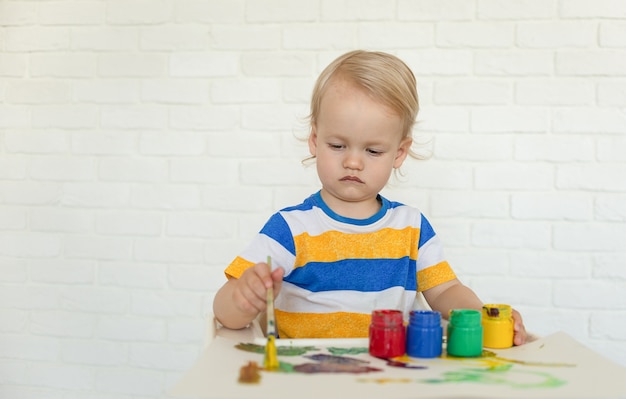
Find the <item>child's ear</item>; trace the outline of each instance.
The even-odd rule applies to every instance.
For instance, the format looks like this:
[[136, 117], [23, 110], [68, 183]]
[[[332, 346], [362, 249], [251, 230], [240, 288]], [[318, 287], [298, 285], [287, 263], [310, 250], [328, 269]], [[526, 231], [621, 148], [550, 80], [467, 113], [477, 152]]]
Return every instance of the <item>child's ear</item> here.
[[310, 134], [308, 140], [309, 150], [311, 155], [315, 157], [316, 155], [317, 143], [317, 139], [316, 126], [312, 125]]
[[412, 139], [407, 137], [401, 141], [400, 145], [398, 148], [394, 162], [393, 167], [397, 169], [401, 166], [408, 155], [412, 144]]

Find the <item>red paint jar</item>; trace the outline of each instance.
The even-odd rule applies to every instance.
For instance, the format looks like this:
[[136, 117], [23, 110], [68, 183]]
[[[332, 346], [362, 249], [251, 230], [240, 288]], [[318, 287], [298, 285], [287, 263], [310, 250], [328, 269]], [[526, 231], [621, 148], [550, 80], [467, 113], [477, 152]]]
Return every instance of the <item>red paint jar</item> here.
[[371, 323], [369, 329], [369, 353], [373, 356], [381, 358], [390, 358], [405, 355], [406, 331], [403, 321], [403, 312], [396, 310], [375, 310], [372, 312]]

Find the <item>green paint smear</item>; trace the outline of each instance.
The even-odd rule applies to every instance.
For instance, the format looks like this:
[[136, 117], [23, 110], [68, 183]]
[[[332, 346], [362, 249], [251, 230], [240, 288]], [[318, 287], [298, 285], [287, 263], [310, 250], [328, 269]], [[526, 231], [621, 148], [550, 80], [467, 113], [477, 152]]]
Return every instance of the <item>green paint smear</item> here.
[[[314, 346], [294, 347], [279, 346], [277, 349], [277, 356], [299, 356], [311, 351], [320, 350]], [[235, 344], [235, 348], [245, 351], [254, 353], [263, 354], [265, 353], [265, 346], [251, 343], [240, 343], [236, 345]]]
[[[431, 384], [458, 383], [478, 383], [492, 385], [506, 385], [513, 388], [523, 389], [536, 388], [555, 388], [566, 384], [566, 381], [556, 378], [545, 372], [534, 371], [512, 370], [512, 364], [494, 367], [489, 369], [463, 369], [454, 371], [444, 372], [441, 379], [429, 379], [420, 381]], [[515, 380], [515, 376], [527, 376], [536, 377], [536, 382], [520, 382]]]
[[344, 348], [338, 347], [328, 347], [327, 349], [331, 354], [336, 355], [356, 355], [369, 352], [369, 348], [359, 347]]

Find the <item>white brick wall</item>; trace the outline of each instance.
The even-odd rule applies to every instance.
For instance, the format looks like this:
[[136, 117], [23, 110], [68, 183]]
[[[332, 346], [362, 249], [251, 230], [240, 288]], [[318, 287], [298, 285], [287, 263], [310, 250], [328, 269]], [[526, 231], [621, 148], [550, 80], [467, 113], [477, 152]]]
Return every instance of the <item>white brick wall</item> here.
[[205, 315], [223, 279], [223, 269], [274, 210], [300, 200], [318, 187], [314, 169], [299, 165], [308, 150], [296, 137], [307, 134], [303, 122], [313, 81], [324, 66], [338, 54], [356, 48], [390, 51], [408, 61], [417, 76], [422, 107], [416, 134], [434, 150], [430, 161], [407, 161], [403, 176], [384, 191], [389, 197], [418, 206], [428, 215], [446, 244], [448, 256], [459, 274], [486, 301], [510, 302], [522, 311], [529, 330], [544, 335], [561, 329], [617, 362], [626, 365], [626, 112], [626, 8], [621, 0], [381, 0], [364, 2], [355, 0], [138, 0], [42, 1], [10, 0], [0, 1], [0, 397], [152, 398], [161, 396], [190, 367], [202, 345]]

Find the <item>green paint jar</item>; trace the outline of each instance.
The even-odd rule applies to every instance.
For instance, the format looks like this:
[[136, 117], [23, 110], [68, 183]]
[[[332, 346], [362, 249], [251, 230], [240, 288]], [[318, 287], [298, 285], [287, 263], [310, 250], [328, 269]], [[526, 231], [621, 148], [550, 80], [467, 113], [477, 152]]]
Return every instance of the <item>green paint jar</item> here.
[[483, 329], [481, 323], [481, 312], [477, 310], [465, 309], [452, 309], [449, 314], [449, 321], [447, 329], [447, 353], [452, 356], [465, 357], [475, 357], [482, 355]]

